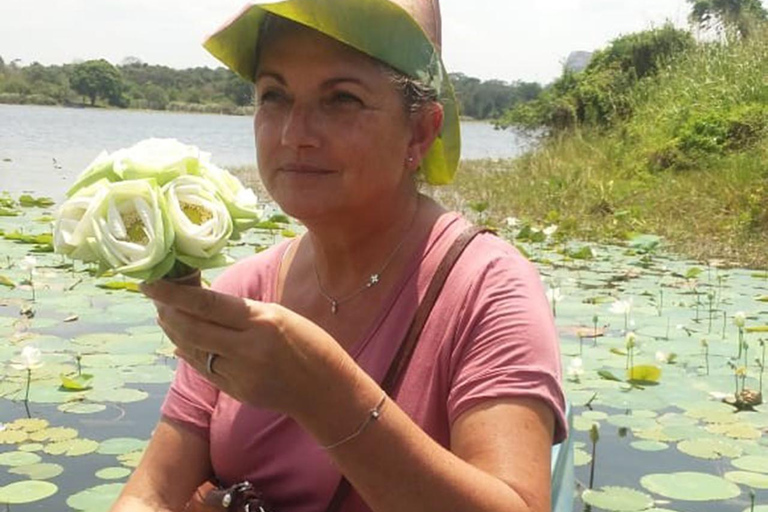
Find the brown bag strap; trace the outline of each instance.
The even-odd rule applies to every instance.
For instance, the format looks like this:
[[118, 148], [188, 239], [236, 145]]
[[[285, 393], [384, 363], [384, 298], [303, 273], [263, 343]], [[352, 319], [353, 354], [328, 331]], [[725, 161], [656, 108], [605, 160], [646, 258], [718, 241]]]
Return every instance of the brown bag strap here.
[[[477, 235], [484, 232], [493, 232], [489, 229], [475, 226], [470, 226], [458, 236], [443, 258], [433, 276], [426, 293], [417, 309], [407, 333], [390, 365], [381, 385], [382, 389], [391, 397], [396, 393], [411, 359], [420, 336], [436, 301], [441, 292], [450, 272], [464, 250]], [[328, 507], [325, 512], [339, 512], [344, 501], [348, 496], [351, 490], [351, 483], [342, 475], [340, 482]]]

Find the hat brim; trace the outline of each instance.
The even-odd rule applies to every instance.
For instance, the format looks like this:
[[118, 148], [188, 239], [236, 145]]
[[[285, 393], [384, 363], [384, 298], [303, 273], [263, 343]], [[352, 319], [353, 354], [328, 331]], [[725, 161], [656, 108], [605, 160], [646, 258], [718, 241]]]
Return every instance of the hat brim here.
[[203, 45], [211, 54], [236, 73], [248, 81], [254, 81], [259, 30], [265, 16], [269, 13], [309, 27], [379, 60], [435, 89], [444, 110], [443, 126], [440, 133], [422, 162], [422, 169], [427, 182], [434, 185], [448, 184], [453, 180], [460, 159], [460, 134], [458, 106], [452, 85], [439, 53], [416, 21], [401, 7], [387, 0], [286, 0], [278, 2], [263, 0], [248, 5], [232, 19], [207, 38]]

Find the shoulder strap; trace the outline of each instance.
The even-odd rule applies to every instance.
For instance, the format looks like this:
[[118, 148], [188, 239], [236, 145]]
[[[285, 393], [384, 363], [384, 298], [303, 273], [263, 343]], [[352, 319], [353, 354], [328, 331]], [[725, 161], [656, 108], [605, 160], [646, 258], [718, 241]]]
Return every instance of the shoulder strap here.
[[[382, 389], [391, 397], [395, 394], [400, 384], [414, 352], [419, 338], [434, 305], [445, 283], [450, 272], [464, 250], [477, 235], [484, 232], [493, 232], [489, 229], [475, 226], [470, 226], [457, 237], [443, 258], [433, 276], [426, 293], [419, 305], [413, 318], [408, 331], [392, 361], [381, 385]], [[339, 512], [344, 501], [348, 496], [351, 490], [351, 483], [343, 476], [328, 507], [325, 512]]]

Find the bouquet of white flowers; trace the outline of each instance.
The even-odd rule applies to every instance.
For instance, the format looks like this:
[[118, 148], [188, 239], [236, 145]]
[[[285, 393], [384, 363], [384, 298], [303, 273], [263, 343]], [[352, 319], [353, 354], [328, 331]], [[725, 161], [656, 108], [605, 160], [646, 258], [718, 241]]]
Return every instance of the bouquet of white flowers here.
[[55, 213], [54, 247], [57, 252], [82, 261], [98, 263], [100, 274], [112, 272], [150, 281], [163, 277], [181, 277], [197, 270], [227, 265], [228, 259], [222, 252], [228, 240], [256, 224], [260, 216], [256, 197], [251, 189], [245, 188], [235, 176], [211, 163], [209, 154], [173, 139], [147, 139], [130, 148], [110, 153], [104, 152], [84, 170], [67, 194], [68, 198]]

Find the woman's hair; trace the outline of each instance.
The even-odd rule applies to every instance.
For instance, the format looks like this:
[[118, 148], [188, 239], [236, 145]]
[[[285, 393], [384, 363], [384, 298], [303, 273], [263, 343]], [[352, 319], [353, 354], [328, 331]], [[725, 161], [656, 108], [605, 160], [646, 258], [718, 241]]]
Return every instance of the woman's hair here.
[[[374, 61], [390, 80], [402, 96], [404, 108], [408, 114], [417, 112], [427, 105], [438, 101], [438, 92], [433, 88], [428, 86], [417, 79], [409, 76], [378, 59], [364, 54], [368, 58]], [[258, 72], [261, 49], [275, 39], [281, 34], [300, 25], [290, 20], [271, 14], [267, 13], [261, 25], [259, 32], [255, 58], [256, 63], [255, 68]]]

